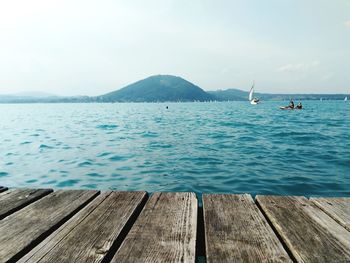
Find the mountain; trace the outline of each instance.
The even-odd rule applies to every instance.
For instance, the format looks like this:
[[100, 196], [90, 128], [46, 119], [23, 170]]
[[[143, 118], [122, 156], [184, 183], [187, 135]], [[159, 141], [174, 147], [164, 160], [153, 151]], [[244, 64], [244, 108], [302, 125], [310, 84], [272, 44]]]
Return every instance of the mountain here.
[[178, 101], [184, 102], [193, 101], [207, 101], [214, 100], [214, 97], [197, 86], [186, 80], [180, 77], [169, 75], [155, 75], [157, 76], [152, 76], [129, 85], [121, 89], [98, 97], [97, 100], [105, 102], [155, 102]]

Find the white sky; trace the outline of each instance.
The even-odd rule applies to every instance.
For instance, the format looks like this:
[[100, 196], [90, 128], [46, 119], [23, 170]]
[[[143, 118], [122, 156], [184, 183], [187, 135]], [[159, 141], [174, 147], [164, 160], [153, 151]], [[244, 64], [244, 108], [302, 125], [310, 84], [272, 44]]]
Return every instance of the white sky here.
[[206, 90], [233, 88], [249, 89], [254, 78], [257, 92], [305, 93], [350, 93], [350, 0], [222, 0], [128, 0], [58, 0], [0, 0], [0, 94], [13, 93], [24, 91], [40, 91], [62, 95], [98, 95], [115, 90], [143, 78], [157, 74], [169, 74], [181, 76]]

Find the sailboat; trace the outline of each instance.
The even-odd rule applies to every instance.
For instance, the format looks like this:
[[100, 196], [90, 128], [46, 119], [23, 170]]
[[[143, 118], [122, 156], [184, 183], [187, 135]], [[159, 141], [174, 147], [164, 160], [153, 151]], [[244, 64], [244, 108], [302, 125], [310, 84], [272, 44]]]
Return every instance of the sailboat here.
[[344, 101], [347, 101], [349, 99], [346, 97], [345, 96]]
[[255, 83], [254, 81], [251, 90], [250, 88], [249, 96], [249, 100], [252, 105], [255, 105], [259, 103], [259, 99], [257, 98], [253, 98], [254, 93], [254, 89]]

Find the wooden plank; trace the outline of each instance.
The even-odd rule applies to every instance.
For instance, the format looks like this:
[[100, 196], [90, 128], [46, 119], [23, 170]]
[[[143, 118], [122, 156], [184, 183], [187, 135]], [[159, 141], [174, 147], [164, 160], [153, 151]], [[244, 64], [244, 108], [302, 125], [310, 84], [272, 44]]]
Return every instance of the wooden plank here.
[[56, 192], [52, 193], [38, 201], [9, 216], [0, 221], [0, 262], [13, 261], [21, 257], [67, 220], [96, 196], [100, 192], [96, 191], [91, 191], [69, 190], [65, 191], [61, 190]]
[[270, 221], [285, 243], [291, 253], [297, 262], [350, 262], [350, 233], [310, 201], [303, 197], [261, 196], [257, 196], [257, 201]]
[[310, 200], [313, 202], [326, 213], [330, 216], [349, 231], [350, 231], [350, 198], [311, 198]]
[[132, 217], [138, 216], [137, 215], [146, 200], [147, 196], [147, 192], [106, 192], [98, 197], [52, 234], [18, 262], [54, 262], [58, 263], [67, 262], [101, 262], [111, 248], [118, 240], [121, 236], [122, 231]]
[[1, 186], [0, 187], [0, 193], [6, 191], [8, 188]]
[[211, 195], [203, 195], [203, 205], [207, 262], [292, 262], [284, 248], [258, 208], [250, 195], [209, 194]]
[[36, 201], [46, 195], [52, 192], [52, 189], [11, 189], [9, 190], [4, 192], [0, 194], [0, 219], [2, 219], [7, 216]]
[[104, 192], [93, 200], [85, 207], [77, 213], [54, 232], [48, 236], [45, 240], [40, 243], [34, 248], [28, 252], [25, 256], [18, 260], [18, 263], [29, 262], [33, 261], [37, 259], [38, 255], [45, 256], [45, 251], [49, 251], [48, 247], [54, 247], [54, 245], [61, 241], [59, 237], [65, 237], [71, 231], [81, 223], [91, 213], [109, 196], [110, 192]]
[[197, 228], [197, 200], [194, 193], [156, 193], [153, 194], [130, 231], [123, 243], [111, 262], [195, 262], [196, 226]]

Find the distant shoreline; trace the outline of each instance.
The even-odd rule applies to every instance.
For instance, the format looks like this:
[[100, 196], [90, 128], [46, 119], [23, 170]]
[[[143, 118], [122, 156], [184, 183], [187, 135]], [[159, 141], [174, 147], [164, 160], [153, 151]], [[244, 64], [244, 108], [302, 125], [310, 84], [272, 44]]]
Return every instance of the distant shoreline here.
[[[147, 103], [151, 104], [164, 103], [218, 103], [239, 102], [248, 102], [248, 100], [226, 100], [204, 101], [64, 101], [66, 100], [48, 101], [44, 100], [32, 101], [21, 100], [19, 101], [0, 101], [0, 104], [121, 104], [132, 103], [136, 104]], [[271, 100], [265, 100], [263, 99], [260, 101], [265, 102], [286, 102], [290, 100], [291, 99]], [[319, 99], [311, 99], [299, 98], [295, 97], [297, 98], [293, 98], [293, 100], [298, 101], [320, 101]], [[324, 98], [322, 101], [344, 101], [344, 98], [340, 98], [330, 99]]]
[[[98, 96], [88, 96], [84, 95], [78, 96], [58, 96], [54, 95], [42, 96], [48, 93], [36, 92], [7, 95], [0, 95], [0, 103], [141, 103], [146, 102], [150, 103], [165, 102], [201, 102], [224, 101], [247, 101], [249, 96], [248, 91], [237, 89], [231, 89], [212, 91], [206, 91], [185, 79], [177, 76], [169, 75], [154, 75], [130, 84], [120, 89]], [[254, 95], [262, 101], [286, 101], [291, 99], [304, 101], [309, 100], [344, 100], [345, 97], [350, 97], [350, 94], [283, 94], [261, 93], [256, 92]]]

